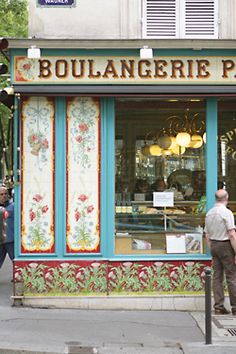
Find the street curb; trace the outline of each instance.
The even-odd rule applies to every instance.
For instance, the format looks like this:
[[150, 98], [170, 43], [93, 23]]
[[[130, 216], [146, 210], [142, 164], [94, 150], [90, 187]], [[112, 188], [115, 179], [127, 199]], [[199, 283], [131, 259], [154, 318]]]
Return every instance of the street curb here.
[[[200, 312], [205, 310], [205, 295], [185, 295], [168, 295], [146, 296], [91, 296], [65, 297], [51, 296], [34, 296], [12, 297], [15, 306], [20, 306], [38, 308], [47, 308], [70, 309], [77, 308], [75, 309], [96, 310], [159, 310], [182, 311], [186, 311], [193, 312], [198, 311]], [[229, 301], [227, 297], [226, 302], [226, 306]]]

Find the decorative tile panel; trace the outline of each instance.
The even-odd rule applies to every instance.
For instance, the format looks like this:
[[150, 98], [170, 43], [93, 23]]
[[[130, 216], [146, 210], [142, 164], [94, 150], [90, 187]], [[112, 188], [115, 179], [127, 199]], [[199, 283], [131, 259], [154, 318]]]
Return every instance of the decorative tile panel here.
[[113, 294], [118, 293], [137, 293], [141, 294], [166, 292], [164, 293], [183, 292], [204, 291], [204, 268], [211, 265], [210, 261], [199, 262], [193, 261], [172, 261], [174, 262], [146, 261], [139, 262], [137, 261], [118, 262], [106, 261], [80, 261], [76, 260], [42, 261], [14, 261], [14, 283], [22, 282], [24, 289], [24, 294], [37, 294], [44, 293], [50, 295], [70, 294], [99, 293]]
[[93, 98], [83, 97], [76, 97], [67, 100], [67, 191], [66, 214], [67, 222], [66, 249], [68, 253], [92, 253], [100, 251], [100, 189], [100, 121], [99, 100]]
[[54, 113], [54, 100], [44, 97], [32, 97], [22, 101], [22, 127], [21, 146], [22, 156], [21, 163], [22, 175], [21, 198], [21, 230], [22, 234], [21, 243], [21, 253], [54, 253]]

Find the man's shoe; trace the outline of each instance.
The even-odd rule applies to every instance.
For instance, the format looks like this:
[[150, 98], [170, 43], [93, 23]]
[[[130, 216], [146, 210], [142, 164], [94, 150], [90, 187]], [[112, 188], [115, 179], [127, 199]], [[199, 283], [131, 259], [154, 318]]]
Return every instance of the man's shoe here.
[[236, 316], [236, 309], [232, 310], [232, 315], [235, 316]]
[[[229, 312], [224, 306], [223, 308], [217, 309], [215, 309], [215, 315], [225, 315], [230, 314], [230, 310]], [[235, 313], [236, 316], [236, 311], [234, 311]]]

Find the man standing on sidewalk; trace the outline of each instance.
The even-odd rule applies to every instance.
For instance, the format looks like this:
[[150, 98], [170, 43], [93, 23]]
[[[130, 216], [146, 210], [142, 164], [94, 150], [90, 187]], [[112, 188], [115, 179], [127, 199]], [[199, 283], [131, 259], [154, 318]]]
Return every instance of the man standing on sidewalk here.
[[6, 238], [3, 243], [0, 243], [0, 268], [1, 268], [5, 259], [7, 254], [8, 254], [11, 260], [15, 259], [14, 258], [14, 202], [10, 202], [9, 200], [9, 196], [8, 191], [4, 186], [0, 186], [0, 206], [4, 208], [7, 212], [6, 229]]
[[215, 206], [207, 212], [205, 223], [205, 230], [206, 236], [211, 252], [213, 260], [213, 268], [214, 272], [213, 277], [213, 286], [215, 314], [220, 315], [229, 314], [230, 312], [224, 306], [224, 292], [223, 281], [225, 272], [229, 295], [232, 310], [232, 314], [236, 316], [236, 236], [234, 218], [233, 213], [226, 207], [228, 203], [228, 192], [220, 188], [215, 194], [216, 202]]

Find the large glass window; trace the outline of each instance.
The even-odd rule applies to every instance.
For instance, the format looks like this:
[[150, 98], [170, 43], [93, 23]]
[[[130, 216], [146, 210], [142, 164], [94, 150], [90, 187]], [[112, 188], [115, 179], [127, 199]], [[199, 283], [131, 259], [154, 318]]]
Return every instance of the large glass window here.
[[154, 99], [116, 99], [116, 115], [115, 132], [116, 136], [115, 157], [116, 162], [115, 205], [115, 254], [144, 254], [189, 253], [198, 254], [205, 253], [205, 247], [202, 237], [206, 204], [205, 179], [205, 102], [198, 99], [181, 100], [173, 99], [166, 100]]
[[236, 165], [236, 101], [227, 99], [228, 100], [220, 100], [218, 103], [218, 188], [223, 188], [227, 190], [229, 194], [230, 200], [229, 206], [232, 211], [236, 213], [236, 181], [235, 177]]

